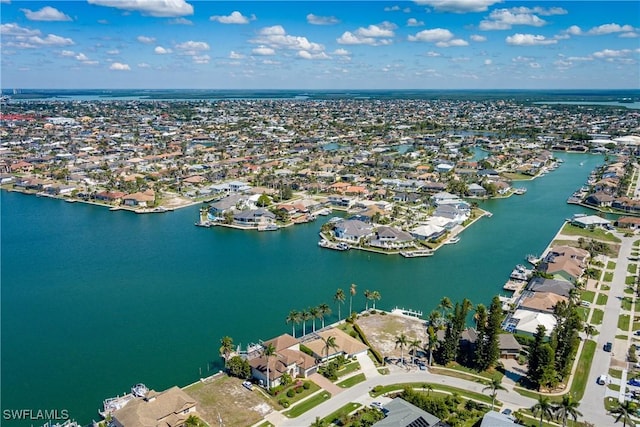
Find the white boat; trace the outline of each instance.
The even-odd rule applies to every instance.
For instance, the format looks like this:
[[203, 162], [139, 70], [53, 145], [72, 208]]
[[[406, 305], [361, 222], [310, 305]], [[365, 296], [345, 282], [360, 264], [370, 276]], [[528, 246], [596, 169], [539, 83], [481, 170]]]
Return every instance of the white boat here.
[[279, 227], [277, 224], [269, 223], [270, 224], [263, 225], [259, 225], [257, 228], [258, 231], [275, 231], [279, 229]]
[[319, 215], [326, 216], [330, 214], [331, 212], [332, 211], [328, 208], [323, 208], [316, 212], [315, 213]]
[[433, 250], [427, 249], [424, 250], [406, 251], [402, 251], [401, 250], [400, 255], [406, 258], [419, 257], [424, 257], [431, 256], [434, 254]]
[[131, 388], [131, 390], [132, 394], [136, 397], [145, 397], [149, 390], [143, 383], [139, 383], [135, 385]]
[[350, 249], [350, 246], [346, 243], [342, 242], [336, 243], [334, 243], [325, 239], [321, 239], [318, 243], [318, 245], [324, 248], [332, 249], [341, 251], [345, 251]]
[[444, 244], [454, 244], [459, 242], [460, 240], [461, 239], [457, 236], [453, 236], [444, 242]]
[[513, 191], [514, 194], [518, 195], [522, 195], [526, 193], [527, 191], [527, 189], [525, 188], [514, 188]]

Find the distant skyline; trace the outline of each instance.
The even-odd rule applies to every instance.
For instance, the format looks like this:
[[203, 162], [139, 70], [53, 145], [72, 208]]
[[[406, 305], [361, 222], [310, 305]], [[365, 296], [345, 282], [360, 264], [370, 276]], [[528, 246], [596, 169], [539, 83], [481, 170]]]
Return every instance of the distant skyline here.
[[49, 88], [54, 89], [85, 89], [89, 88], [208, 89], [640, 89], [640, 3], [636, 1], [564, 1], [430, 0], [402, 1], [219, 1], [141, 0], [34, 1], [0, 0], [1, 85], [3, 89]]

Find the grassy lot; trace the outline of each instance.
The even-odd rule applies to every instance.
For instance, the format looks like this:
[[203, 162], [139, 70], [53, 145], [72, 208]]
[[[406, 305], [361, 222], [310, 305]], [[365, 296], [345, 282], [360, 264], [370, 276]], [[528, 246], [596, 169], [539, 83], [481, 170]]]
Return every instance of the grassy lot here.
[[346, 365], [341, 369], [337, 372], [337, 376], [340, 377], [344, 376], [353, 372], [360, 369], [360, 363], [356, 361], [357, 362], [352, 362]]
[[636, 280], [635, 274], [634, 276], [627, 276], [625, 280], [625, 284], [628, 285], [634, 285]]
[[336, 421], [344, 416], [349, 414], [362, 407], [362, 405], [354, 402], [350, 402], [329, 415], [323, 419], [326, 425], [333, 423], [336, 424]]
[[632, 286], [628, 286], [630, 287], [625, 288], [624, 293], [630, 295], [634, 293], [634, 290]]
[[603, 317], [604, 313], [602, 310], [598, 309], [594, 309], [593, 312], [591, 319], [591, 323], [595, 325], [599, 325], [602, 324]]
[[198, 402], [198, 411], [202, 418], [210, 425], [218, 425], [218, 413], [227, 425], [252, 425], [263, 419], [273, 406], [268, 397], [255, 387], [253, 391], [249, 391], [242, 386], [242, 380], [224, 375], [205, 383], [199, 382], [188, 387], [183, 390]]
[[[514, 390], [519, 394], [523, 396], [528, 397], [532, 399], [538, 400], [539, 398], [542, 394], [534, 391], [525, 389], [520, 387], [515, 387]], [[561, 402], [562, 399], [561, 396], [550, 396], [544, 395], [545, 397], [549, 397], [550, 402], [552, 403], [556, 403]]]
[[592, 340], [584, 340], [582, 351], [579, 358], [576, 370], [571, 386], [570, 392], [577, 401], [580, 401], [583, 397], [592, 361], [596, 348], [596, 342]]
[[632, 274], [636, 274], [637, 270], [637, 264], [631, 263], [627, 265], [627, 271]]
[[627, 335], [621, 334], [617, 334], [616, 336], [615, 334], [615, 339], [618, 339], [625, 340], [629, 337]]
[[606, 294], [601, 293], [600, 295], [599, 293], [596, 302], [599, 305], [606, 305], [606, 304], [608, 300], [608, 295]]
[[305, 412], [329, 399], [331, 396], [329, 392], [325, 391], [321, 391], [308, 399], [300, 403], [289, 410], [284, 412], [284, 415], [290, 418], [294, 418], [299, 416]]
[[613, 272], [605, 272], [604, 274], [603, 281], [606, 282], [611, 282], [613, 278]]
[[622, 309], [627, 310], [632, 310], [632, 299], [627, 297], [626, 297], [621, 301], [621, 305]]
[[620, 385], [614, 384], [608, 384], [607, 387], [609, 389], [618, 392], [620, 391]]
[[[407, 387], [418, 389], [427, 389], [430, 385], [434, 391], [441, 391], [451, 393], [451, 394], [456, 393], [464, 398], [477, 400], [486, 403], [490, 405], [492, 400], [489, 396], [479, 393], [435, 383], [421, 382], [416, 383], [400, 383], [383, 386], [376, 386], [379, 388], [374, 392], [370, 392], [371, 397], [375, 397], [394, 391], [400, 391]], [[502, 406], [502, 403], [496, 400], [495, 406]]]
[[388, 368], [379, 368], [378, 371], [381, 375], [388, 375], [390, 372]]
[[630, 320], [630, 316], [625, 314], [624, 315], [620, 315], [618, 321], [618, 328], [627, 331], [629, 330]]
[[[494, 378], [502, 379], [504, 375], [502, 372], [492, 369], [488, 371], [478, 372], [470, 368], [461, 365], [455, 362], [451, 362], [445, 367], [448, 369], [442, 369], [442, 367], [434, 366], [429, 369], [432, 371], [444, 375], [461, 378], [480, 383], [487, 384]], [[483, 378], [479, 380], [478, 376]], [[453, 373], [451, 370], [457, 371]]]
[[613, 369], [609, 369], [609, 375], [613, 378], [615, 378], [620, 379], [622, 375], [622, 371], [621, 370]]
[[593, 291], [581, 291], [581, 299], [588, 302], [593, 303], [595, 296], [595, 292]]
[[356, 384], [357, 384], [366, 380], [365, 374], [364, 373], [360, 373], [360, 374], [355, 375], [343, 381], [337, 383], [338, 386], [342, 388], [347, 388], [351, 387]]
[[607, 265], [607, 269], [610, 270], [614, 270], [616, 266], [616, 263], [613, 261], [608, 261]]
[[610, 290], [610, 286], [608, 285], [602, 284], [600, 288], [603, 291], [608, 291]]
[[609, 242], [613, 242], [618, 243], [622, 241], [620, 239], [609, 232], [601, 229], [597, 229], [591, 230], [581, 228], [567, 223], [562, 230], [562, 234], [566, 235], [577, 236], [581, 236], [587, 238]]

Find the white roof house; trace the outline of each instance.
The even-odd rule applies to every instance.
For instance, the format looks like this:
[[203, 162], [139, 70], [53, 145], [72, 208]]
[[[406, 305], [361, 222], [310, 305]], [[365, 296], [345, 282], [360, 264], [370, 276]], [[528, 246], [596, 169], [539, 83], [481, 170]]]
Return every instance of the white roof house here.
[[553, 314], [537, 312], [521, 309], [517, 309], [511, 317], [519, 322], [515, 326], [515, 331], [531, 335], [535, 334], [539, 325], [543, 325], [546, 329], [545, 336], [550, 336], [551, 332], [555, 327], [557, 322]]

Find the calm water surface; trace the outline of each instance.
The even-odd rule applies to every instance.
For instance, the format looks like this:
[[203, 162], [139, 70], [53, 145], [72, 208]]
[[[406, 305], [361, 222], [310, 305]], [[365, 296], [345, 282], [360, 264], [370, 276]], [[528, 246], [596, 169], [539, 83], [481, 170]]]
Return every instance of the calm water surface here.
[[[413, 259], [356, 252], [341, 253], [318, 248], [316, 239], [322, 220], [272, 233], [246, 232], [221, 228], [205, 229], [194, 227], [198, 206], [160, 215], [141, 215], [7, 192], [1, 192], [1, 337], [2, 409], [67, 409], [72, 417], [86, 424], [96, 418], [103, 399], [126, 391], [139, 381], [157, 390], [187, 384], [220, 369], [217, 354], [220, 336], [229, 335], [244, 345], [292, 330], [284, 321], [288, 311], [327, 303], [337, 312], [332, 297], [339, 286], [346, 291], [351, 283], [359, 285], [353, 309], [364, 308], [364, 289], [377, 290], [383, 295], [378, 307], [391, 310], [395, 305], [430, 312], [445, 294], [455, 302], [466, 297], [476, 303], [486, 303], [499, 292], [510, 271], [530, 253], [541, 253], [566, 217], [584, 209], [564, 203], [570, 194], [584, 183], [592, 168], [602, 162], [602, 157], [582, 154], [557, 154], [566, 161], [559, 169], [540, 179], [520, 184], [529, 190], [525, 195], [481, 203], [495, 215], [482, 219], [461, 235], [461, 242], [440, 249], [434, 257]], [[4, 421], [2, 425], [21, 425]]]

